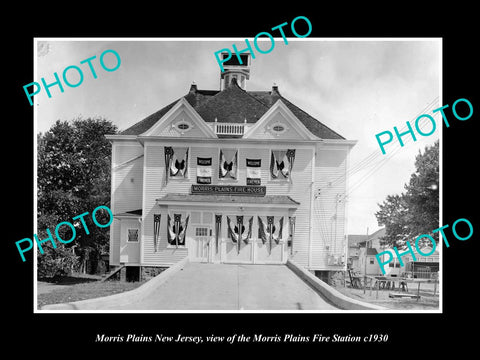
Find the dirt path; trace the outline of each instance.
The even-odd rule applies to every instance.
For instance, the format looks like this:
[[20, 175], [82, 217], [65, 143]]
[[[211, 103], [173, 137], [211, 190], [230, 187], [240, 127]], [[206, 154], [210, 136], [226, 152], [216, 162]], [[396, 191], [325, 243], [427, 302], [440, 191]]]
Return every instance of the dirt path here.
[[[426, 291], [420, 290], [420, 300], [407, 298], [399, 299], [389, 297], [389, 293], [400, 291], [397, 289], [393, 290], [379, 290], [377, 296], [377, 291], [375, 290], [370, 291], [368, 287], [365, 293], [363, 289], [354, 289], [342, 286], [336, 286], [335, 289], [351, 298], [367, 302], [373, 304], [383, 306], [390, 309], [401, 310], [439, 310], [439, 297], [438, 293], [433, 297], [433, 284], [424, 284], [423, 286]], [[417, 291], [416, 287], [409, 290], [408, 294], [416, 295]]]

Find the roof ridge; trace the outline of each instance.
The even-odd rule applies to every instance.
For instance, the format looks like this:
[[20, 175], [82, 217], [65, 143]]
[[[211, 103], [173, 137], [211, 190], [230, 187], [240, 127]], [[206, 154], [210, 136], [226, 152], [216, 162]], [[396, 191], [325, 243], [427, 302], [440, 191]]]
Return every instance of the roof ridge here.
[[118, 134], [123, 135], [139, 135], [149, 129], [176, 104], [184, 98], [202, 118], [206, 123], [213, 122], [218, 115], [220, 122], [225, 122], [238, 123], [246, 121], [251, 124], [256, 123], [279, 99], [286, 105], [311, 133], [322, 139], [345, 139], [345, 138], [318, 119], [308, 113], [274, 90], [246, 90], [240, 87], [239, 83], [233, 83], [222, 90], [216, 90], [194, 89], [177, 98], [169, 104], [123, 130]]
[[[290, 101], [281, 95], [279, 94], [278, 96], [282, 99], [286, 101], [291, 105], [303, 113], [307, 115], [329, 130], [337, 135], [343, 139], [347, 139], [341, 135], [322, 122], [294, 104]], [[311, 132], [312, 132], [309, 128], [308, 130]]]
[[[252, 95], [235, 83], [232, 84], [212, 96], [209, 96], [206, 100], [194, 108], [206, 122], [213, 122], [217, 114], [221, 118], [236, 118], [237, 121], [225, 121], [228, 122], [239, 122], [244, 120], [243, 118], [245, 115], [247, 120], [254, 123], [264, 114], [268, 111], [269, 106]], [[228, 112], [229, 104], [239, 104], [232, 108], [233, 112]], [[210, 110], [217, 108], [218, 111], [214, 112]], [[242, 119], [238, 118], [241, 114]], [[220, 122], [224, 122], [224, 120], [219, 120]], [[221, 104], [221, 108], [217, 107]]]
[[222, 91], [220, 90], [216, 90], [202, 89], [198, 89], [194, 92], [197, 93], [202, 93], [200, 94], [209, 93], [215, 93], [215, 95], [220, 92]]
[[[242, 91], [246, 94], [251, 98], [255, 100], [267, 108], [267, 112], [270, 107], [271, 106], [269, 106], [252, 95], [246, 90], [243, 89], [239, 87], [238, 83], [235, 82], [234, 84], [238, 89]], [[269, 92], [268, 90], [265, 92]]]
[[[130, 129], [140, 127], [141, 125], [146, 123], [152, 120], [152, 118], [166, 109], [169, 108], [166, 112], [183, 98], [186, 96], [186, 95], [179, 98], [178, 98], [162, 108], [152, 113], [141, 120], [137, 122], [125, 129], [120, 132], [119, 133], [119, 134], [123, 134]], [[152, 127], [161, 117], [155, 121], [155, 123], [148, 127], [148, 129]]]
[[207, 103], [218, 95], [222, 94], [223, 92], [227, 90], [231, 87], [234, 86], [239, 90], [242, 92], [243, 92], [251, 98], [258, 102], [262, 105], [266, 107], [266, 110], [270, 109], [269, 108], [269, 106], [252, 95], [248, 93], [249, 92], [243, 89], [235, 82], [234, 81], [231, 85], [218, 92], [218, 93], [210, 97], [202, 106]]

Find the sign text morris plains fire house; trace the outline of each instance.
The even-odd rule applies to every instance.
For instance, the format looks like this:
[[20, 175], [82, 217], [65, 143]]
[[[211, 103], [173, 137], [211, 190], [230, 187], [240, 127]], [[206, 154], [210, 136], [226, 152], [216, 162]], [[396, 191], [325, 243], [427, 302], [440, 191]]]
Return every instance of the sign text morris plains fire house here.
[[238, 195], [261, 196], [266, 196], [266, 186], [245, 186], [223, 185], [192, 185], [191, 190], [191, 194], [206, 194], [229, 195]]

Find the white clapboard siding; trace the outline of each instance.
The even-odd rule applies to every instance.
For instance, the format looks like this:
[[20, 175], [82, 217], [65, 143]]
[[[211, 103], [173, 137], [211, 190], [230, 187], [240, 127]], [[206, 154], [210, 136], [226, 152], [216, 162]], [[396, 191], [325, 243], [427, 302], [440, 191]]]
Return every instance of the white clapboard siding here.
[[[196, 183], [197, 165], [197, 157], [212, 157], [212, 184], [218, 176], [218, 148], [194, 147], [189, 147], [189, 165], [186, 179], [170, 179], [165, 185], [165, 167], [164, 146], [147, 146], [145, 150], [147, 154], [146, 162], [145, 195], [143, 231], [144, 238], [143, 249], [143, 263], [147, 265], [170, 265], [180, 260], [187, 255], [188, 251], [186, 248], [173, 248], [168, 246], [167, 237], [167, 212], [166, 207], [157, 206], [155, 200], [160, 198], [169, 193], [181, 193], [186, 194], [190, 193], [191, 185]], [[153, 214], [161, 214], [161, 223], [157, 251], [154, 249], [153, 226]], [[193, 227], [190, 221], [187, 231], [187, 236], [191, 236]]]
[[130, 144], [116, 143], [113, 148], [112, 171], [112, 210], [114, 214], [141, 209], [142, 207], [143, 168], [143, 147], [137, 143]]
[[[340, 257], [345, 254], [345, 198], [344, 200], [346, 182], [344, 177], [341, 181], [335, 181], [345, 175], [346, 166], [347, 150], [332, 150], [318, 149], [316, 157], [315, 176], [315, 190], [317, 195], [314, 201], [312, 221], [313, 223], [313, 233], [311, 253], [311, 269], [318, 270], [331, 270], [335, 268], [328, 265], [328, 255], [335, 255]], [[338, 193], [341, 197], [336, 197]]]
[[293, 259], [301, 265], [307, 266], [308, 260], [308, 247], [310, 228], [310, 215], [311, 183], [312, 159], [312, 149], [296, 149], [294, 165], [292, 172], [292, 182], [282, 179], [280, 180], [271, 178], [270, 171], [271, 149], [267, 148], [257, 148], [253, 149], [241, 149], [239, 155], [240, 170], [239, 173], [239, 185], [246, 185], [246, 158], [262, 159], [261, 184], [267, 187], [267, 195], [285, 195], [289, 196], [294, 200], [300, 203], [293, 216], [296, 216], [296, 225], [294, 241], [294, 250]]
[[[244, 148], [232, 146], [226, 148], [239, 148], [238, 158], [239, 168], [237, 180], [223, 180], [218, 179], [219, 146], [205, 147], [197, 147], [191, 146], [189, 150], [189, 172], [186, 179], [169, 179], [168, 184], [165, 184], [164, 147], [145, 143], [145, 150], [146, 155], [145, 164], [145, 182], [144, 197], [145, 201], [143, 209], [144, 218], [142, 226], [143, 240], [143, 255], [142, 264], [147, 265], [163, 265], [172, 264], [188, 254], [185, 248], [172, 249], [167, 246], [166, 232], [167, 216], [166, 208], [157, 206], [155, 200], [169, 193], [189, 193], [192, 184], [196, 184], [196, 157], [212, 157], [212, 184], [246, 185], [246, 158], [262, 159], [261, 178], [261, 185], [267, 186], [267, 195], [287, 195], [300, 204], [294, 215], [296, 219], [296, 230], [294, 248], [294, 259], [302, 265], [306, 266], [308, 261], [308, 245], [310, 229], [310, 212], [312, 157], [312, 149], [297, 149], [293, 172], [293, 183], [283, 180], [272, 180], [270, 174], [270, 149], [265, 147], [251, 148]], [[161, 214], [161, 223], [159, 245], [155, 252], [153, 240], [153, 214]], [[193, 230], [190, 223], [187, 235]]]
[[[160, 198], [168, 192], [175, 192], [188, 193], [189, 180], [170, 180], [168, 185], [165, 187], [164, 146], [155, 146], [145, 142], [145, 168], [144, 195], [142, 233], [142, 265], [169, 266], [187, 256], [187, 249], [183, 248], [172, 248], [168, 246], [167, 237], [167, 214], [166, 207], [161, 207], [156, 205], [156, 199]], [[154, 221], [153, 223], [154, 214], [161, 214], [161, 219], [160, 230], [157, 249], [154, 249]], [[191, 160], [191, 154], [189, 154], [189, 163]]]
[[[111, 199], [110, 207], [114, 215], [128, 211], [142, 209], [143, 166], [143, 147], [136, 141], [130, 142], [114, 142], [112, 149]], [[110, 265], [120, 265], [120, 220], [115, 218], [110, 228]]]
[[110, 243], [109, 265], [120, 265], [120, 235], [121, 229], [120, 224], [120, 220], [114, 218], [113, 222], [110, 226]]
[[120, 258], [126, 258], [128, 263], [133, 264], [138, 264], [140, 261], [140, 252], [139, 248], [140, 244], [140, 238], [138, 242], [128, 242], [128, 229], [140, 229], [140, 222], [136, 219], [125, 219], [121, 221], [120, 244]]

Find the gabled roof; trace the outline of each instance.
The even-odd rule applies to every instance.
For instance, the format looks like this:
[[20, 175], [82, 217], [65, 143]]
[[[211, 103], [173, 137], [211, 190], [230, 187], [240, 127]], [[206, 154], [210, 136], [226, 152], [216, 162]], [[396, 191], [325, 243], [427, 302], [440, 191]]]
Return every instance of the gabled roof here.
[[359, 243], [363, 242], [367, 239], [367, 235], [348, 235], [348, 244], [350, 247], [354, 247], [359, 245]]
[[[204, 137], [211, 138], [217, 138], [217, 137], [212, 128], [208, 126], [199, 114], [195, 110], [185, 98], [181, 98], [174, 106], [169, 109], [166, 114], [161, 117], [167, 117], [172, 116], [179, 111], [187, 113], [191, 121], [193, 122], [192, 127], [196, 126]], [[161, 130], [165, 130], [165, 127], [169, 125], [169, 123], [162, 121], [156, 121], [152, 127], [142, 134], [142, 136], [148, 136], [156, 133]]]
[[[218, 122], [239, 123], [256, 123], [270, 108], [280, 98], [289, 109], [304, 125], [312, 134], [322, 139], [346, 139], [280, 95], [276, 87], [271, 91], [246, 91], [240, 88], [234, 81], [232, 84], [221, 91], [213, 90], [198, 90], [196, 85], [192, 85], [189, 92], [184, 97], [188, 102], [202, 118], [205, 122], [214, 122], [216, 118]], [[171, 103], [120, 133], [122, 135], [139, 135], [145, 132], [149, 129], [177, 103], [182, 98], [179, 98]]]
[[289, 109], [305, 126], [308, 130], [318, 137], [324, 139], [345, 139], [345, 138], [328, 127], [292, 103], [278, 92], [274, 91], [255, 91], [250, 94], [255, 97], [261, 101], [267, 104], [268, 107], [272, 106], [278, 99], [281, 99]]
[[260, 129], [264, 129], [267, 123], [269, 123], [275, 116], [280, 115], [283, 119], [289, 125], [285, 125], [285, 128], [290, 129], [300, 137], [306, 140], [317, 140], [319, 137], [314, 136], [280, 99], [279, 99], [269, 109], [253, 126], [244, 133], [244, 138], [253, 138], [258, 135]]
[[269, 107], [252, 96], [246, 91], [242, 89], [236, 84], [233, 84], [222, 91], [216, 94], [209, 99], [198, 106], [197, 106], [196, 110], [203, 119], [208, 122], [214, 122], [216, 118], [218, 122], [237, 123], [244, 123], [246, 119], [246, 123], [255, 123], [269, 108]]
[[141, 217], [142, 215], [142, 209], [138, 209], [136, 210], [128, 211], [121, 213], [114, 214], [114, 217], [136, 217], [134, 218]]
[[351, 247], [357, 246], [361, 246], [364, 247], [365, 245], [366, 240], [375, 240], [379, 238], [384, 236], [386, 232], [386, 228], [385, 227], [378, 230], [372, 234], [370, 235], [348, 235], [348, 245]]
[[178, 99], [156, 112], [150, 115], [144, 119], [130, 127], [120, 133], [122, 135], [138, 135], [143, 133], [149, 129], [164, 115], [181, 99]]

